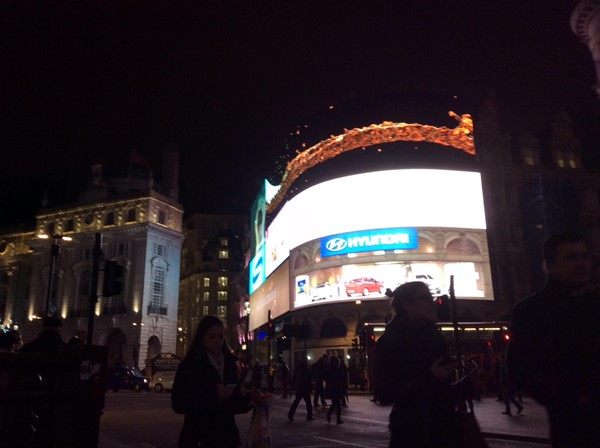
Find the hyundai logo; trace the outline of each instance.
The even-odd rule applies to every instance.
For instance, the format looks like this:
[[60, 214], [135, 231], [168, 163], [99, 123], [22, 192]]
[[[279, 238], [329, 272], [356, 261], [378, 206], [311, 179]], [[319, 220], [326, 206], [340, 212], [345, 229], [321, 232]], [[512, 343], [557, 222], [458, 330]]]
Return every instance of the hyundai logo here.
[[343, 250], [347, 247], [347, 243], [346, 239], [340, 238], [332, 238], [331, 240], [327, 241], [326, 245], [325, 245], [327, 249], [328, 250], [332, 252], [337, 252]]

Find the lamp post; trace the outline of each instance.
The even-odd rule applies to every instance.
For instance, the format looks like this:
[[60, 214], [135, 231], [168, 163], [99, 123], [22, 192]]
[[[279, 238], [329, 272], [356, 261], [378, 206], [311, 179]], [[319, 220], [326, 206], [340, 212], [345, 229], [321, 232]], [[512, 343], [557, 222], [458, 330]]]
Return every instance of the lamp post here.
[[[48, 282], [48, 287], [46, 297], [45, 312], [44, 316], [49, 316], [51, 313], [52, 300], [52, 296], [54, 285], [54, 278], [56, 266], [56, 262], [58, 257], [60, 253], [60, 248], [59, 241], [62, 240], [66, 241], [70, 241], [73, 239], [70, 237], [55, 234], [51, 236], [52, 240], [50, 255], [50, 266]], [[47, 239], [51, 237], [46, 234], [39, 234], [37, 238], [43, 239]]]

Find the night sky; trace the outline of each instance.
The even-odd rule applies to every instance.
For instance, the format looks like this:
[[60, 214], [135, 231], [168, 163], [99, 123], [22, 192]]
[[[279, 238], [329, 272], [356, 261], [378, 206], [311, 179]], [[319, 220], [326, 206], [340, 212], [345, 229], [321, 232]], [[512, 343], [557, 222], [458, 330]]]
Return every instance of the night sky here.
[[[503, 130], [541, 133], [561, 106], [571, 115], [583, 132], [599, 127], [600, 102], [592, 88], [596, 77], [590, 52], [570, 30], [569, 19], [575, 3], [562, 0], [412, 1], [408, 0], [230, 1], [75, 1], [33, 2], [20, 0], [3, 2], [0, 14], [0, 143], [2, 147], [0, 186], [0, 228], [32, 222], [46, 190], [50, 207], [74, 200], [85, 181], [91, 164], [100, 160], [107, 168], [127, 165], [132, 148], [149, 160], [159, 181], [161, 153], [170, 141], [179, 145], [181, 161], [180, 198], [187, 213], [247, 213], [261, 181], [273, 172], [278, 156], [293, 153], [295, 141], [289, 137], [296, 127], [352, 102], [394, 94], [406, 101], [405, 113], [388, 119], [412, 122], [411, 111], [423, 95], [454, 99], [457, 113], [477, 113], [460, 107], [476, 107], [490, 91], [496, 94]], [[453, 126], [445, 101], [429, 106], [428, 124]], [[365, 126], [374, 122], [365, 117]]]

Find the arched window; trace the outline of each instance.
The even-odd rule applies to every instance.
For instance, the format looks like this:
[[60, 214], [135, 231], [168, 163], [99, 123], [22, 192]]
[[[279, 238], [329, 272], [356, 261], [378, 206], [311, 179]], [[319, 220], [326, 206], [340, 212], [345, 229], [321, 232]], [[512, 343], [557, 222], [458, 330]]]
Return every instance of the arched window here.
[[297, 270], [302, 269], [307, 267], [309, 263], [308, 258], [306, 255], [301, 253], [296, 258], [294, 262], [294, 269]]
[[115, 223], [115, 216], [113, 212], [106, 213], [104, 225], [114, 225]]
[[454, 239], [448, 243], [446, 250], [448, 255], [481, 255], [481, 252], [478, 246], [472, 241], [465, 237], [460, 237]]
[[321, 331], [320, 338], [328, 338], [345, 337], [347, 334], [347, 328], [343, 321], [337, 318], [331, 317], [324, 321], [321, 327]]
[[127, 222], [135, 222], [137, 219], [136, 209], [134, 208], [132, 208], [127, 211]]

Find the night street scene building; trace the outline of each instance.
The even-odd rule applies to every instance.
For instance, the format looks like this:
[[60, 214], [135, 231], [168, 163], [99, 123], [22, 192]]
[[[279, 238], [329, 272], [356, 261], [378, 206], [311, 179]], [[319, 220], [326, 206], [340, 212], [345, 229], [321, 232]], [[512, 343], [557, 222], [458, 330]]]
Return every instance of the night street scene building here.
[[[453, 276], [459, 322], [509, 322], [513, 305], [543, 283], [539, 247], [548, 234], [567, 231], [579, 232], [589, 239], [595, 261], [600, 254], [600, 177], [596, 166], [586, 167], [586, 157], [597, 141], [585, 148], [570, 116], [563, 110], [557, 110], [553, 121], [539, 134], [504, 132], [493, 94], [476, 107], [433, 95], [422, 95], [408, 114], [408, 99], [394, 96], [355, 101], [328, 111], [290, 133], [289, 146], [297, 150], [281, 157], [279, 174], [266, 181], [251, 210], [250, 327], [255, 333], [256, 352], [265, 360], [268, 352], [294, 363], [306, 353], [314, 361], [324, 353], [344, 356], [352, 373], [368, 367], [371, 348], [391, 318], [386, 289], [414, 279], [427, 282], [434, 297], [447, 293]], [[473, 117], [458, 114], [436, 120], [442, 125], [431, 126], [432, 111], [447, 109], [463, 113], [475, 109]], [[273, 339], [267, 336], [269, 324], [276, 330]], [[367, 346], [360, 352], [355, 349], [356, 340]]]
[[179, 316], [177, 350], [177, 355], [183, 357], [191, 344], [197, 325], [203, 317], [210, 314], [219, 316], [225, 323], [226, 338], [234, 351], [241, 354], [247, 339], [247, 319], [244, 313], [244, 305], [247, 300], [247, 277], [245, 273], [249, 220], [247, 215], [225, 215], [196, 213], [184, 220], [183, 227], [184, 239], [181, 257], [181, 276], [179, 298]]
[[[63, 320], [63, 340], [76, 336], [84, 341], [88, 339], [88, 322], [96, 235], [100, 234], [102, 255], [99, 260], [99, 299], [93, 308], [93, 343], [108, 346], [108, 366], [134, 366], [145, 370], [147, 362], [160, 353], [175, 353], [176, 345], [183, 209], [178, 200], [178, 149], [171, 145], [164, 151], [162, 184], [155, 183], [153, 172], [145, 159], [135, 153], [127, 166], [105, 173], [101, 164], [92, 165], [88, 188], [81, 192], [76, 202], [59, 207], [42, 209], [36, 216], [35, 229], [3, 233], [0, 238], [0, 314], [4, 328], [18, 327], [26, 343], [41, 331], [43, 317], [46, 313], [60, 316]], [[103, 271], [111, 262], [118, 264], [121, 286], [109, 297], [102, 297]]]

